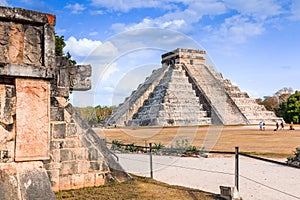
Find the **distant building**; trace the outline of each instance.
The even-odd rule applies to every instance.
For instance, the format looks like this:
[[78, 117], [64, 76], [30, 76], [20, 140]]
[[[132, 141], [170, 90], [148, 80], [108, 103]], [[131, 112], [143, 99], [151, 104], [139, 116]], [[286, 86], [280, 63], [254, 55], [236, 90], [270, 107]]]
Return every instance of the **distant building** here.
[[221, 73], [214, 70], [214, 68], [206, 65], [206, 52], [202, 50], [184, 49], [179, 48], [175, 50], [162, 55], [162, 67], [153, 71], [150, 77], [146, 78], [145, 82], [138, 87], [113, 113], [107, 121], [110, 124], [115, 124], [119, 126], [184, 126], [218, 124], [257, 124], [262, 120], [266, 123], [274, 123], [282, 118], [276, 117], [274, 113], [266, 110], [264, 106], [257, 104], [255, 99], [249, 97], [247, 93], [240, 91], [238, 87], [231, 84], [230, 80], [223, 78]]

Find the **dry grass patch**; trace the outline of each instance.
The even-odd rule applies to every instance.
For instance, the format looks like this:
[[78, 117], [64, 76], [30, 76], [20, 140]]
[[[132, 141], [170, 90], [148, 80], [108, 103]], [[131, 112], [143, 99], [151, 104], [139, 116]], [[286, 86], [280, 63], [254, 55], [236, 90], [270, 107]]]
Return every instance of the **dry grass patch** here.
[[[258, 126], [225, 126], [221, 129], [219, 129], [219, 133], [214, 133], [217, 137], [216, 144], [214, 145], [212, 150], [217, 151], [234, 151], [235, 146], [239, 146], [240, 152], [248, 152], [253, 155], [259, 155], [267, 157], [286, 158], [292, 155], [295, 149], [300, 146], [300, 127], [296, 127], [296, 130], [292, 131], [288, 130], [283, 130], [273, 131], [274, 127], [270, 125], [263, 131], [258, 130]], [[208, 142], [204, 140], [210, 132], [208, 132], [209, 127], [173, 127], [169, 128], [133, 128], [99, 129], [95, 129], [101, 138], [105, 138], [109, 141], [116, 140], [126, 143], [133, 143], [144, 146], [151, 142], [154, 143], [161, 143], [166, 146], [175, 145], [176, 141], [180, 141], [187, 138], [190, 138], [190, 144], [200, 148], [202, 144]]]
[[157, 199], [174, 200], [172, 199], [193, 200], [197, 199], [202, 200], [208, 200], [217, 199], [217, 195], [216, 195], [198, 190], [188, 188], [179, 186], [173, 186], [148, 178], [136, 176], [133, 175], [135, 181], [131, 183], [131, 182], [109, 185], [98, 187], [92, 187], [66, 191], [57, 192], [55, 197], [59, 200], [61, 199], [68, 200], [80, 200], [84, 199], [93, 200], [104, 199], [111, 200], [120, 199], [124, 200], [128, 199], [133, 200], [138, 200], [145, 199], [143, 200]]

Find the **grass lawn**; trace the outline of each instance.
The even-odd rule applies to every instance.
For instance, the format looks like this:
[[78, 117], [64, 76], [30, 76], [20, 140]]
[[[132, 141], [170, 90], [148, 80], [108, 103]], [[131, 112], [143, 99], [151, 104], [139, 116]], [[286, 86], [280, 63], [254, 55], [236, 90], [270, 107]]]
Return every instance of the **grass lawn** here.
[[297, 129], [292, 131], [287, 129], [283, 130], [273, 131], [276, 126], [268, 125], [265, 131], [258, 130], [258, 126], [241, 126], [207, 127], [182, 127], [160, 128], [130, 128], [128, 127], [124, 128], [102, 129], [98, 128], [94, 129], [101, 138], [106, 138], [107, 141], [117, 140], [123, 143], [133, 143], [144, 146], [150, 143], [161, 143], [167, 146], [176, 146], [177, 143], [180, 143], [184, 140], [188, 140], [189, 144], [199, 148], [205, 146], [205, 150], [224, 151], [234, 151], [235, 146], [239, 146], [240, 152], [247, 152], [253, 155], [257, 155], [274, 158], [286, 158], [292, 155], [296, 147], [300, 147], [300, 127], [294, 127]]
[[133, 176], [134, 182], [129, 182], [98, 187], [91, 187], [74, 190], [64, 191], [59, 192], [55, 193], [57, 200], [63, 199], [66, 200], [96, 200], [100, 199], [113, 200], [120, 199], [124, 200], [128, 199], [133, 200], [146, 200], [159, 199], [170, 200], [179, 199], [186, 200], [193, 200], [197, 199], [206, 200], [217, 199], [216, 195], [205, 192], [199, 190], [178, 186], [173, 186], [148, 178], [143, 177]]

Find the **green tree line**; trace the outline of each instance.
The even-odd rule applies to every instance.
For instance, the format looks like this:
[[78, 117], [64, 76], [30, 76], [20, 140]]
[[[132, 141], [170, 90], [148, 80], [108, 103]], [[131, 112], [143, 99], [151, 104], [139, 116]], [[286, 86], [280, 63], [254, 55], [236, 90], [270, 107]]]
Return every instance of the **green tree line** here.
[[76, 108], [77, 110], [80, 114], [82, 118], [92, 126], [96, 125], [104, 121], [112, 112], [112, 111], [117, 108], [114, 106], [102, 106], [98, 105], [94, 107], [91, 106], [82, 108], [78, 107]]
[[295, 91], [293, 94], [293, 90], [290, 88], [282, 88], [282, 89], [278, 91], [272, 96], [270, 96], [264, 97], [264, 100], [260, 99], [256, 99], [258, 103], [265, 106], [267, 110], [275, 112], [275, 114], [279, 117], [283, 117], [286, 123], [290, 123], [292, 122], [298, 124], [300, 123], [300, 91]]

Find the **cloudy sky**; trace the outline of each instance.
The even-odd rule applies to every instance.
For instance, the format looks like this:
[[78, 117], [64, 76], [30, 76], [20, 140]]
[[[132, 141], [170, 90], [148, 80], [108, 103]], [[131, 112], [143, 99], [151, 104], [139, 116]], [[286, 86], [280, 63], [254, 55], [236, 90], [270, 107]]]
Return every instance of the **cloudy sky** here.
[[153, 69], [160, 67], [161, 54], [177, 48], [190, 48], [206, 50], [210, 58], [209, 64], [213, 66], [234, 84], [254, 98], [273, 95], [277, 91], [284, 87], [290, 87], [295, 90], [299, 90], [300, 62], [300, 0], [294, 0], [156, 0], [149, 0], [145, 1], [137, 0], [68, 0], [64, 1], [52, 0], [45, 1], [41, 0], [0, 0], [1, 6], [19, 7], [54, 14], [57, 18], [55, 30], [58, 35], [64, 36], [66, 43], [65, 52], [69, 51], [75, 60], [79, 63], [90, 63], [93, 67], [93, 89], [88, 92], [74, 93], [72, 99], [73, 103], [78, 106], [93, 105], [117, 105], [150, 74]]

